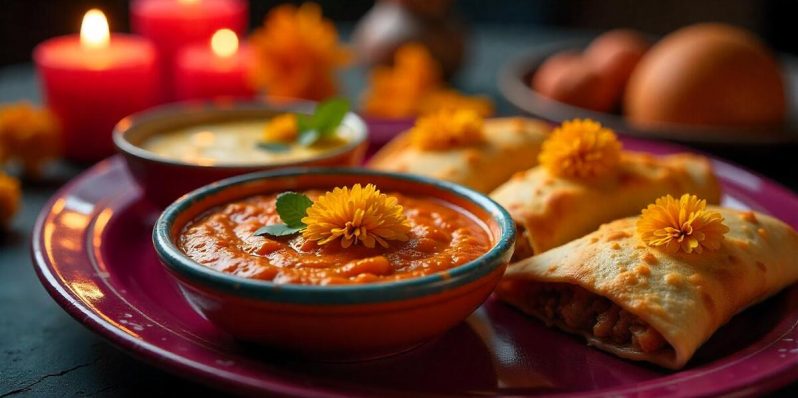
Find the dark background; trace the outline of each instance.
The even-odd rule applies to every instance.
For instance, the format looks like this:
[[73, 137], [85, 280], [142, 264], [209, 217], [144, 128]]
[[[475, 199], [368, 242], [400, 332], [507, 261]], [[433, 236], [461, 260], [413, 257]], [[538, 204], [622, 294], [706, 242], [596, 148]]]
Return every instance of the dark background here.
[[[681, 26], [702, 21], [718, 21], [731, 23], [748, 28], [759, 34], [774, 50], [798, 54], [798, 24], [795, 20], [798, 1], [784, 0], [671, 0], [651, 1], [617, 0], [586, 1], [566, 0], [455, 0], [455, 9], [470, 25], [512, 25], [526, 27], [540, 27], [598, 31], [619, 27], [630, 27], [656, 35], [664, 34]], [[102, 9], [109, 18], [112, 31], [129, 32], [128, 0], [0, 0], [0, 66], [30, 61], [30, 54], [36, 44], [49, 37], [77, 32], [84, 12], [93, 6]], [[325, 15], [338, 22], [352, 24], [372, 6], [374, 0], [320, 0]], [[250, 0], [251, 27], [258, 26], [270, 7], [287, 1], [261, 0]]]
[[[10, 396], [128, 396], [132, 397], [206, 395], [214, 391], [163, 372], [118, 350], [68, 316], [44, 291], [34, 273], [29, 258], [29, 244], [34, 218], [55, 189], [79, 172], [77, 167], [58, 168], [59, 174], [45, 181], [25, 182], [22, 212], [16, 218], [10, 234], [0, 234], [0, 398]], [[721, 21], [745, 27], [753, 31], [778, 52], [798, 54], [798, 0], [637, 0], [455, 0], [455, 10], [472, 28], [472, 44], [477, 55], [461, 73], [460, 80], [467, 83], [463, 89], [490, 94], [499, 99], [495, 83], [497, 68], [509, 54], [548, 40], [562, 39], [574, 31], [593, 33], [617, 27], [630, 27], [655, 35], [661, 35], [688, 24], [705, 21]], [[31, 51], [36, 44], [50, 37], [78, 32], [83, 13], [91, 7], [101, 8], [109, 18], [112, 31], [128, 32], [128, 0], [0, 0], [0, 100], [38, 99], [39, 93], [32, 67], [28, 65], [3, 66], [30, 62]], [[740, 163], [798, 191], [798, 175], [794, 167], [796, 147], [769, 147], [756, 150], [747, 147], [734, 152], [731, 148], [708, 149], [711, 153]], [[373, 5], [373, 0], [319, 0], [326, 16], [350, 28]], [[259, 25], [270, 7], [285, 1], [250, 0], [251, 28]], [[797, 397], [798, 384], [794, 384], [777, 396]]]

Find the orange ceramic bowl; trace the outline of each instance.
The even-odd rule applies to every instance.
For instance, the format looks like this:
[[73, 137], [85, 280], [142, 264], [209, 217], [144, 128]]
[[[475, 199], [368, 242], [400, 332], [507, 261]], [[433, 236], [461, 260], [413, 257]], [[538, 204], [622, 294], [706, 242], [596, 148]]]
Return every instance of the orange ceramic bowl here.
[[[217, 326], [239, 339], [317, 358], [334, 359], [372, 358], [406, 350], [442, 334], [469, 316], [491, 293], [502, 276], [512, 254], [515, 237], [514, 224], [505, 210], [486, 196], [455, 184], [414, 176], [357, 169], [300, 168], [240, 176], [215, 183], [186, 195], [167, 208], [156, 223], [153, 234], [154, 245], [162, 262], [179, 283], [183, 293], [196, 309]], [[212, 208], [257, 194], [329, 188], [356, 184], [375, 183], [381, 190], [438, 198], [459, 207], [485, 223], [491, 240], [491, 249], [475, 260], [440, 273], [399, 281], [353, 285], [331, 285], [325, 286], [282, 284], [244, 278], [214, 270], [191, 260], [175, 244], [176, 238], [185, 225]]]
[[183, 194], [220, 179], [258, 171], [300, 166], [355, 166], [362, 162], [367, 146], [367, 127], [361, 118], [353, 113], [347, 114], [342, 124], [354, 132], [354, 138], [342, 146], [322, 152], [313, 157], [296, 161], [226, 165], [221, 163], [211, 165], [186, 162], [162, 156], [142, 148], [141, 144], [153, 135], [167, 133], [182, 129], [216, 123], [253, 120], [264, 120], [281, 113], [309, 113], [313, 108], [313, 104], [305, 102], [282, 105], [259, 102], [227, 102], [189, 102], [166, 105], [125, 118], [116, 125], [113, 135], [114, 143], [125, 159], [129, 170], [150, 201], [157, 205], [165, 207]]

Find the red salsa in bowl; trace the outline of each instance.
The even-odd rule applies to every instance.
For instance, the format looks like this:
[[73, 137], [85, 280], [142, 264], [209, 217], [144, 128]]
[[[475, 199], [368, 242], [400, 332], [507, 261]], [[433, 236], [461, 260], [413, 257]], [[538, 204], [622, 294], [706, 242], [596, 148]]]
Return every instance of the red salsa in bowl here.
[[217, 182], [183, 196], [163, 212], [153, 231], [154, 246], [162, 263], [177, 281], [182, 293], [197, 311], [223, 331], [240, 340], [257, 343], [307, 357], [338, 360], [364, 359], [404, 351], [447, 331], [467, 317], [491, 294], [504, 272], [514, 249], [515, 227], [507, 211], [484, 195], [456, 184], [411, 175], [350, 168], [305, 168], [249, 174]]
[[[411, 196], [390, 192], [389, 196], [397, 198], [410, 225], [409, 240], [390, 242], [389, 247], [355, 245], [345, 248], [337, 242], [321, 245], [300, 235], [282, 237], [254, 235], [261, 226], [278, 223], [280, 219], [275, 206], [276, 194], [258, 195], [217, 207], [185, 227], [179, 237], [178, 246], [194, 261], [220, 271], [243, 277], [271, 281], [275, 283], [294, 283], [316, 285], [364, 283], [391, 281], [422, 276], [444, 271], [475, 259], [489, 250], [492, 244], [485, 225], [461, 209], [435, 198]], [[323, 193], [317, 189], [303, 192], [313, 200]]]

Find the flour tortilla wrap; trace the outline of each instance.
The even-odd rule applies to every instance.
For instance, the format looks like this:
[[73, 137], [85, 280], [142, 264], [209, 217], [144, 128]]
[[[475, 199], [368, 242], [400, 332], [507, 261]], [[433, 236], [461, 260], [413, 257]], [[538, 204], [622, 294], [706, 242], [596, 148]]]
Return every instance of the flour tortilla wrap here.
[[[722, 325], [738, 312], [778, 292], [798, 279], [798, 235], [791, 227], [776, 219], [762, 214], [710, 207], [722, 215], [729, 230], [719, 250], [688, 254], [681, 252], [670, 254], [646, 245], [636, 235], [636, 217], [618, 220], [602, 226], [597, 231], [559, 247], [511, 265], [496, 292], [500, 298], [528, 313], [569, 332], [584, 335], [590, 344], [624, 358], [651, 362], [667, 368], [678, 369], [685, 365], [699, 347]], [[541, 286], [566, 286], [577, 291], [586, 292], [595, 300], [608, 300], [657, 332], [666, 342], [661, 348], [651, 352], [593, 335], [597, 329], [575, 327], [562, 317], [547, 315], [545, 308], [538, 305]]]
[[720, 186], [715, 176], [710, 160], [700, 155], [684, 154], [660, 156], [631, 152], [623, 152], [617, 169], [612, 174], [596, 180], [570, 179], [554, 176], [542, 165], [517, 174], [490, 194], [491, 198], [507, 209], [519, 227], [518, 241], [516, 247], [515, 261], [563, 244], [593, 231], [603, 223], [636, 214], [659, 197], [669, 194], [677, 197], [685, 193], [693, 194], [705, 199], [712, 205], [720, 202]]
[[470, 187], [478, 191], [487, 193], [511, 177], [515, 172], [535, 166], [540, 148], [550, 129], [546, 123], [534, 119], [518, 118], [485, 119], [484, 126], [484, 142], [480, 144], [441, 150], [427, 150], [416, 148], [410, 143], [410, 135], [406, 132], [397, 137], [375, 154], [367, 166], [376, 169], [408, 173], [432, 177], [457, 183]]

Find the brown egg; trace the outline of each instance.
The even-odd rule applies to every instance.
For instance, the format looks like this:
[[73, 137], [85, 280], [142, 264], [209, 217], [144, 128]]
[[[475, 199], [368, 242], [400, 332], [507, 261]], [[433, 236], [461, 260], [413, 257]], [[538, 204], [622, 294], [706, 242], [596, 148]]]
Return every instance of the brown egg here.
[[610, 80], [596, 72], [578, 52], [562, 52], [549, 57], [537, 70], [532, 79], [531, 86], [542, 95], [561, 102], [576, 106], [601, 112], [606, 112], [612, 109], [614, 102], [613, 86]]
[[584, 57], [593, 67], [596, 72], [603, 75], [612, 81], [616, 97], [615, 100], [620, 103], [626, 85], [634, 69], [649, 47], [648, 41], [638, 32], [628, 29], [617, 29], [606, 32], [594, 39], [584, 52]]
[[532, 77], [531, 86], [542, 95], [550, 97], [554, 87], [554, 83], [560, 79], [560, 75], [572, 64], [580, 61], [581, 55], [575, 51], [564, 51], [553, 55], [547, 58], [538, 68]]
[[742, 29], [726, 25], [713, 23], [695, 25], [683, 28], [667, 36], [647, 52], [630, 78], [624, 99], [626, 115], [634, 124], [643, 125], [662, 123], [727, 126], [746, 126], [773, 125], [783, 122], [785, 114], [785, 90], [780, 68], [767, 48], [753, 35]]

